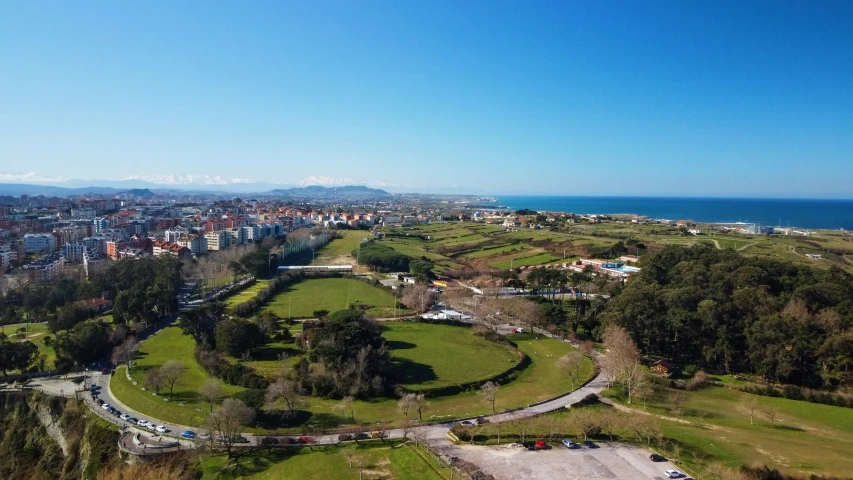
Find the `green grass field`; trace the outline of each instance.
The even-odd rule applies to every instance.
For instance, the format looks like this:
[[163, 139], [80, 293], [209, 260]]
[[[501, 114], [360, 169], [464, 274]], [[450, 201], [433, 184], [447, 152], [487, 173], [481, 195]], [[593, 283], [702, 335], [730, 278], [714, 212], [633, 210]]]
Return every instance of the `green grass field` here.
[[[391, 294], [384, 290], [361, 281], [345, 278], [327, 278], [325, 279], [307, 279], [294, 284], [272, 298], [264, 308], [284, 318], [308, 318], [313, 317], [313, 311], [324, 309], [331, 312], [359, 305], [367, 306], [366, 315], [376, 317], [393, 317], [395, 299]], [[398, 309], [397, 314], [410, 314], [410, 311]]]
[[[200, 402], [197, 391], [210, 376], [200, 367], [193, 357], [194, 343], [192, 337], [183, 335], [178, 327], [173, 326], [164, 329], [142, 343], [136, 365], [131, 372], [131, 377], [138, 383], [134, 386], [125, 374], [125, 367], [121, 366], [111, 378], [110, 385], [113, 394], [126, 405], [143, 413], [149, 413], [160, 419], [190, 426], [200, 425], [209, 411], [209, 404]], [[142, 391], [146, 371], [160, 366], [170, 359], [182, 362], [187, 368], [180, 384], [176, 386], [172, 400], [167, 402], [163, 397], [168, 394], [168, 389], [161, 391], [161, 395], [155, 396], [149, 391]], [[243, 389], [240, 387], [225, 385], [226, 393], [232, 394]]]
[[240, 303], [250, 300], [261, 290], [267, 287], [269, 280], [257, 280], [255, 284], [227, 298], [226, 303], [227, 307], [232, 307]]
[[411, 389], [443, 387], [492, 377], [514, 366], [518, 360], [516, 353], [509, 347], [488, 341], [474, 334], [471, 328], [413, 322], [389, 322], [383, 324], [383, 335], [391, 351], [392, 360], [403, 378], [403, 383]]
[[[853, 470], [853, 458], [849, 454], [853, 449], [853, 409], [816, 404], [779, 398], [757, 397], [760, 409], [755, 412], [754, 425], [750, 425], [750, 416], [742, 406], [742, 401], [748, 394], [729, 388], [714, 386], [680, 393], [684, 395], [684, 415], [679, 419], [673, 408], [672, 396], [676, 391], [659, 384], [655, 394], [648, 403], [647, 411], [668, 418], [660, 423], [665, 436], [677, 442], [681, 449], [680, 457], [692, 471], [700, 472], [712, 463], [722, 463], [734, 468], [744, 465], [764, 464], [788, 473], [834, 475], [848, 476]], [[773, 426], [762, 411], [769, 406], [779, 415]], [[619, 399], [619, 395], [609, 390], [607, 395]], [[643, 408], [635, 403], [634, 408]]]
[[563, 259], [548, 253], [544, 253], [528, 256], [527, 257], [523, 251], [518, 258], [508, 258], [498, 261], [490, 262], [489, 265], [495, 268], [507, 269], [511, 268], [515, 268], [523, 266], [533, 266], [562, 261]]
[[483, 258], [508, 253], [524, 251], [532, 247], [524, 244], [511, 244], [497, 247], [486, 248], [463, 254], [462, 257], [473, 258]]
[[350, 468], [346, 453], [351, 453], [367, 468], [362, 472], [365, 478], [380, 478], [390, 480], [439, 480], [445, 478], [440, 473], [439, 467], [431, 457], [424, 458], [411, 446], [399, 443], [383, 442], [361, 442], [360, 446], [355, 444], [316, 447], [312, 450], [307, 448], [297, 449], [277, 449], [271, 452], [263, 451], [256, 452], [240, 460], [244, 471], [239, 475], [235, 475], [228, 469], [222, 469], [229, 464], [223, 456], [209, 456], [202, 459], [203, 479], [223, 480], [240, 478], [251, 479], [280, 479], [319, 480], [353, 478], [359, 478], [359, 468]]
[[341, 232], [342, 238], [334, 239], [316, 252], [317, 258], [332, 258], [342, 256], [349, 256], [353, 250], [357, 248], [362, 239], [369, 237], [369, 232], [360, 230], [354, 230], [350, 231], [345, 231]]

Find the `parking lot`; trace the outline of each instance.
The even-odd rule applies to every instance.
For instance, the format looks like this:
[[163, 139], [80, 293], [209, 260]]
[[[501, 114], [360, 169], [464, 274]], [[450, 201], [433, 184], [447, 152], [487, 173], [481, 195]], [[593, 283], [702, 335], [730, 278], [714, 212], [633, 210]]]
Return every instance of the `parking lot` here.
[[558, 446], [543, 451], [529, 451], [523, 448], [511, 448], [507, 445], [486, 447], [482, 446], [452, 445], [444, 446], [440, 449], [450, 457], [455, 456], [476, 464], [485, 472], [493, 475], [500, 480], [588, 480], [605, 479], [628, 480], [666, 480], [665, 470], [676, 469], [668, 462], [653, 462], [649, 460], [650, 451], [627, 445], [602, 443], [598, 449], [583, 448], [571, 450]]

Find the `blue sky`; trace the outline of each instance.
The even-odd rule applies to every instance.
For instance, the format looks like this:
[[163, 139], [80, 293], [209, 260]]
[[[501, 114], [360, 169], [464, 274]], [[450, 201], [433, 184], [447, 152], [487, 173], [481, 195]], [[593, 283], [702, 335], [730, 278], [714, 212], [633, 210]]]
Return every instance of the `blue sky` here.
[[37, 183], [59, 178], [120, 179], [134, 176], [193, 175], [283, 183], [361, 183], [414, 191], [466, 191], [497, 194], [638, 195], [853, 197], [853, 3], [845, 1], [651, 2], [81, 2], [0, 2], [0, 181], [22, 179]]

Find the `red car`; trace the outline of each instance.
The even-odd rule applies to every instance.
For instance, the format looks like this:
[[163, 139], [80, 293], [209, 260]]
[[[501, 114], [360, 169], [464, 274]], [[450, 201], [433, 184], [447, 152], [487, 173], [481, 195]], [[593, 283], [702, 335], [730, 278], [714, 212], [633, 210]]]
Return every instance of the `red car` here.
[[547, 448], [547, 447], [546, 443], [542, 440], [538, 440], [535, 442], [535, 446], [537, 450], [543, 450]]
[[297, 439], [298, 444], [309, 444], [314, 443], [314, 439], [310, 437], [304, 436], [302, 436]]

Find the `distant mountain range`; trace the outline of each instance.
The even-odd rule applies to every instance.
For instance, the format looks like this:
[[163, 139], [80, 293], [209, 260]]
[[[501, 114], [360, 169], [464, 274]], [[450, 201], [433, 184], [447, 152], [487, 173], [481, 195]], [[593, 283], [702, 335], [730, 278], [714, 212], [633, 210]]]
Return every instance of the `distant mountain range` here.
[[[280, 188], [282, 186], [267, 184], [205, 185], [160, 185], [138, 180], [124, 180], [103, 182], [110, 185], [90, 186], [75, 186], [69, 181], [62, 186], [14, 183], [0, 183], [0, 195], [20, 196], [25, 195], [68, 196], [90, 194], [103, 194], [108, 195], [126, 193], [138, 196], [149, 196], [159, 193], [190, 193], [195, 192], [213, 194], [250, 194], [305, 198], [333, 198], [337, 196], [360, 197], [373, 197], [390, 195], [387, 191], [363, 186], [341, 186], [333, 187], [315, 186]], [[234, 186], [243, 187], [235, 191]]]

